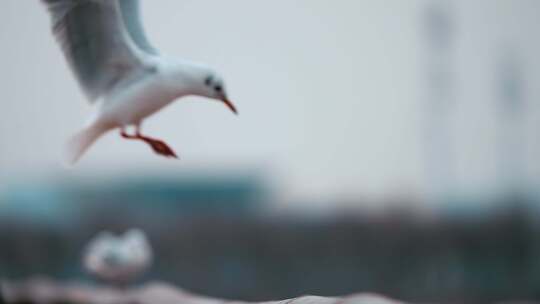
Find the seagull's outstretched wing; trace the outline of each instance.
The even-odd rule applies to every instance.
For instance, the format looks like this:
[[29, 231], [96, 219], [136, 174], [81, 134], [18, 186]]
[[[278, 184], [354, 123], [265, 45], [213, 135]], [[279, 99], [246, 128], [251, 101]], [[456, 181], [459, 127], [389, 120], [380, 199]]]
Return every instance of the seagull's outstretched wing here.
[[150, 54], [156, 55], [158, 53], [156, 49], [151, 45], [146, 35], [141, 19], [140, 4], [140, 0], [120, 0], [120, 5], [124, 22], [131, 37], [140, 49]]
[[137, 53], [139, 51], [130, 38], [123, 20], [119, 2], [115, 0], [41, 0], [48, 8], [52, 18], [53, 31], [81, 86], [90, 100], [94, 101], [114, 87], [120, 80], [140, 66], [141, 62]]

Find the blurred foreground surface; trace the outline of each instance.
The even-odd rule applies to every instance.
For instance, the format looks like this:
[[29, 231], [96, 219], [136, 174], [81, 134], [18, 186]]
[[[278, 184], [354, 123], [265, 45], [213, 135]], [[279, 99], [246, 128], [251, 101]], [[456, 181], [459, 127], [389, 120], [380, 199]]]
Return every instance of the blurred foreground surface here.
[[[153, 283], [137, 288], [124, 290], [104, 287], [91, 287], [78, 284], [63, 284], [41, 279], [37, 279], [24, 283], [15, 284], [7, 283], [3, 284], [2, 289], [7, 303], [34, 303], [53, 304], [57, 303], [88, 304], [117, 304], [138, 303], [143, 304], [158, 303], [180, 303], [209, 304], [230, 303], [230, 301], [216, 299], [192, 294], [165, 283]], [[299, 304], [395, 304], [402, 303], [384, 297], [372, 294], [360, 294], [344, 297], [328, 298], [313, 296], [307, 296], [291, 299], [266, 303], [270, 304], [289, 303], [293, 302]]]

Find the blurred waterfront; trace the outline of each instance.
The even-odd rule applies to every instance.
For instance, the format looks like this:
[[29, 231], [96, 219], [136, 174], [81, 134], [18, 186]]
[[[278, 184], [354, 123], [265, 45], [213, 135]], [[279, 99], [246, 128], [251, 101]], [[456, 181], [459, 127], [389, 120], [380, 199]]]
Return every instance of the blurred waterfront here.
[[[295, 297], [304, 294], [335, 296], [365, 291], [382, 293], [400, 299], [427, 302], [437, 301], [481, 303], [503, 299], [538, 298], [540, 294], [540, 228], [537, 211], [532, 208], [534, 201], [525, 195], [494, 202], [496, 206], [466, 217], [441, 214], [424, 217], [405, 209], [391, 209], [377, 216], [343, 210], [330, 216], [309, 217], [272, 211], [270, 197], [262, 179], [252, 176], [239, 176], [225, 180], [173, 178], [132, 179], [127, 181], [74, 181], [14, 189], [0, 198], [0, 271], [3, 278], [22, 279], [38, 274], [44, 274], [60, 279], [92, 281], [81, 268], [81, 254], [86, 242], [99, 230], [122, 232], [133, 227], [142, 228], [148, 235], [156, 256], [154, 267], [139, 281], [164, 280], [200, 294], [232, 299], [263, 300]], [[474, 205], [476, 201], [458, 202]]]

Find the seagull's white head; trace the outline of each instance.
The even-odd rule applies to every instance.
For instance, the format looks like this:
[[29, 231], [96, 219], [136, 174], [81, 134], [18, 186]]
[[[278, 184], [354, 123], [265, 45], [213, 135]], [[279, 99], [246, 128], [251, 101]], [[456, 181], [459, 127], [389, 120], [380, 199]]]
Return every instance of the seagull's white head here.
[[237, 114], [237, 110], [233, 103], [229, 100], [223, 78], [218, 75], [215, 71], [205, 66], [192, 64], [188, 67], [184, 66], [178, 67], [178, 71], [182, 71], [180, 77], [180, 81], [184, 82], [187, 80], [189, 88], [188, 87], [189, 94], [201, 96], [222, 102], [233, 112]]
[[222, 78], [212, 71], [208, 71], [204, 74], [204, 78], [199, 80], [202, 85], [200, 88], [200, 95], [223, 102], [228, 108], [236, 114], [238, 113], [233, 103], [229, 100], [224, 82]]

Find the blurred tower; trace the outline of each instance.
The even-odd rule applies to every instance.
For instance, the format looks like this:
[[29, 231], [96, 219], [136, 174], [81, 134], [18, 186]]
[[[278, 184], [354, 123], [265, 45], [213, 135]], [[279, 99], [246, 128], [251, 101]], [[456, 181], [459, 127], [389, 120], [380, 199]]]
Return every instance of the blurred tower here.
[[448, 2], [444, 0], [434, 0], [429, 2], [423, 14], [422, 27], [424, 32], [426, 49], [424, 58], [425, 70], [424, 111], [423, 122], [426, 168], [431, 190], [431, 199], [444, 200], [451, 194], [455, 183], [455, 168], [454, 141], [452, 137], [452, 113], [455, 107], [454, 92], [455, 80], [453, 68], [454, 64], [454, 24]]
[[526, 146], [526, 138], [525, 134], [526, 128], [525, 121], [526, 107], [524, 95], [524, 83], [522, 67], [522, 63], [516, 53], [512, 52], [507, 52], [502, 55], [498, 61], [497, 81], [496, 85], [497, 89], [499, 122], [499, 137], [498, 141], [499, 161], [499, 168], [500, 183], [499, 188], [506, 199], [514, 199], [524, 194], [527, 181], [526, 174], [526, 160], [525, 156]]

